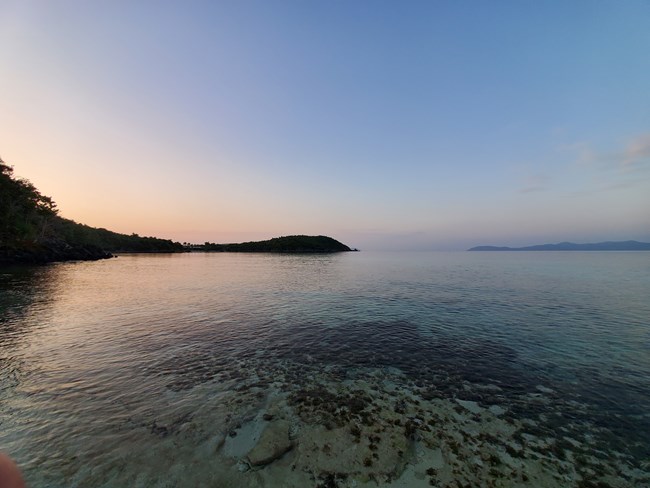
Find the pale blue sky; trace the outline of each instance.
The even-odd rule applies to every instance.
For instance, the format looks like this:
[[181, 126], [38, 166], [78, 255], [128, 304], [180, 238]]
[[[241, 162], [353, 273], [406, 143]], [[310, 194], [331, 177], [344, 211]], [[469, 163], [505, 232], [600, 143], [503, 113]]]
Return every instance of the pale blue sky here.
[[194, 242], [229, 242], [298, 233], [326, 234], [363, 249], [459, 249], [480, 244], [530, 244], [560, 241], [650, 239], [650, 1], [461, 1], [393, 2], [359, 1], [96, 2], [0, 1], [0, 157], [58, 202], [63, 215], [91, 225]]

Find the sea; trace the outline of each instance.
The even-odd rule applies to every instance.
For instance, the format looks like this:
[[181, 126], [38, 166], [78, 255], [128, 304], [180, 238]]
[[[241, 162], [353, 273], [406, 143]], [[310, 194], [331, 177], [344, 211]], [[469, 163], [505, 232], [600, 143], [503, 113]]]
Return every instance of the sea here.
[[0, 268], [0, 448], [17, 462], [29, 487], [426, 487], [523, 486], [650, 487], [650, 252], [359, 252], [328, 254], [200, 253], [162, 254], [126, 254], [109, 260]]

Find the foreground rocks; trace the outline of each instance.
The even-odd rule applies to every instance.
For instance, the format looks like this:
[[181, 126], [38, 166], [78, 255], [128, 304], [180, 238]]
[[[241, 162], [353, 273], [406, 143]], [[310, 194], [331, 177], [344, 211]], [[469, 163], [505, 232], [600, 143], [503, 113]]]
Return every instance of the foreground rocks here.
[[[218, 405], [225, 412], [225, 441], [215, 442], [219, 466], [223, 468], [218, 477], [227, 487], [304, 486], [351, 488], [365, 486], [455, 488], [459, 486], [512, 487], [541, 486], [545, 488], [650, 486], [647, 470], [633, 466], [627, 454], [613, 450], [604, 453], [595, 435], [599, 429], [577, 418], [563, 425], [559, 431], [547, 428], [548, 416], [539, 407], [522, 416], [515, 408], [519, 402], [551, 405], [561, 401], [552, 390], [539, 385], [535, 392], [524, 394], [513, 405], [504, 394], [500, 404], [482, 400], [466, 400], [456, 397], [441, 398], [430, 395], [426, 385], [418, 386], [398, 372], [379, 369], [349, 371], [345, 378], [334, 377], [323, 369], [310, 370], [303, 364], [294, 372], [290, 364], [276, 365], [264, 374], [264, 366], [250, 364], [242, 367], [242, 372], [257, 371], [250, 382], [232, 378], [232, 391]], [[503, 392], [498, 386], [464, 384], [462, 389]]]
[[263, 432], [258, 442], [248, 455], [249, 464], [254, 467], [263, 466], [268, 464], [280, 458], [294, 447], [293, 443], [289, 436], [290, 432], [290, 424], [286, 421], [277, 421], [269, 424]]

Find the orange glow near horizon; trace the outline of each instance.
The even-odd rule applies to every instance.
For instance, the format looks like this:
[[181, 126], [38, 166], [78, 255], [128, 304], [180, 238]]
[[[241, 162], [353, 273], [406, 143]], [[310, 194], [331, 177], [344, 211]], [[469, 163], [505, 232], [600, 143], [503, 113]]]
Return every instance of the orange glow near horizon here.
[[[482, 244], [525, 245], [556, 241], [650, 240], [650, 134], [647, 122], [650, 72], [639, 67], [650, 32], [643, 21], [649, 12], [643, 5], [595, 5], [589, 20], [569, 3], [529, 13], [523, 6], [495, 15], [492, 8], [476, 4], [474, 17], [451, 3], [442, 9], [424, 2], [407, 9], [373, 8], [376, 22], [351, 24], [350, 8], [363, 17], [360, 5], [328, 6], [327, 23], [315, 3], [296, 10], [287, 3], [268, 9], [218, 2], [191, 6], [108, 3], [68, 4], [10, 1], [0, 7], [0, 157], [57, 203], [62, 216], [94, 227], [193, 242], [233, 242], [293, 234], [327, 234], [358, 248], [460, 249]], [[565, 32], [569, 21], [576, 21], [570, 36], [549, 37], [546, 30], [520, 28], [543, 25]], [[555, 74], [541, 83], [540, 72]], [[607, 25], [611, 36], [601, 35]]]

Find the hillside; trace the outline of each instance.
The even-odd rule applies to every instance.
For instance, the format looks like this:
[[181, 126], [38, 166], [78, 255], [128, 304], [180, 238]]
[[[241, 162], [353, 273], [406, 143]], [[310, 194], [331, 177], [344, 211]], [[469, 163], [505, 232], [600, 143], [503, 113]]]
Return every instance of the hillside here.
[[0, 264], [25, 263], [44, 263], [56, 261], [79, 260], [92, 260], [112, 257], [112, 252], [174, 252], [183, 250], [182, 244], [159, 238], [120, 234], [103, 229], [90, 227], [59, 216], [56, 204], [51, 197], [42, 195], [31, 182], [14, 176], [12, 167], [6, 164], [0, 158]]
[[650, 243], [640, 242], [631, 240], [629, 241], [614, 241], [595, 243], [578, 244], [569, 242], [564, 242], [556, 244], [548, 244], [514, 248], [508, 247], [486, 246], [479, 246], [468, 249], [468, 251], [637, 251], [650, 250]]
[[353, 251], [348, 246], [330, 237], [324, 236], [317, 236], [296, 235], [274, 238], [269, 240], [253, 242], [247, 242], [235, 244], [218, 244], [206, 242], [203, 246], [195, 246], [194, 248], [198, 250], [218, 252], [267, 252], [290, 253], [327, 253]]
[[61, 217], [52, 198], [41, 194], [28, 180], [14, 177], [13, 168], [0, 160], [0, 264], [26, 263], [31, 264], [73, 260], [92, 260], [110, 258], [115, 252], [170, 252], [193, 251], [236, 252], [321, 253], [352, 251], [349, 247], [330, 237], [297, 235], [274, 238], [265, 241], [224, 244], [208, 243], [185, 247], [178, 242], [152, 237], [142, 237], [136, 234], [127, 235], [113, 232], [103, 228], [95, 228]]

